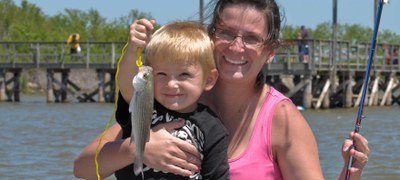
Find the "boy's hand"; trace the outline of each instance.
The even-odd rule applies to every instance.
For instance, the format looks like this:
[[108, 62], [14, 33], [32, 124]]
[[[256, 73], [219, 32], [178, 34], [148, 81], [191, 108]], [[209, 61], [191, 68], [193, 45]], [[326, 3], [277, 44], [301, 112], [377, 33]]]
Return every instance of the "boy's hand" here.
[[155, 20], [141, 19], [139, 20], [135, 20], [135, 22], [130, 26], [129, 39], [128, 44], [129, 42], [129, 46], [136, 50], [136, 48], [144, 48], [147, 44], [151, 38], [152, 33], [154, 28], [155, 22]]

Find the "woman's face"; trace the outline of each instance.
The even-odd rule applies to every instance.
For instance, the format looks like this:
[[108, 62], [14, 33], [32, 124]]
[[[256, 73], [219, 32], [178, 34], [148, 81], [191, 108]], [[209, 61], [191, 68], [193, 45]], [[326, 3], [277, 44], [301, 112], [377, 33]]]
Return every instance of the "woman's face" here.
[[[258, 46], [251, 43], [253, 38], [263, 40], [266, 36], [266, 26], [264, 14], [256, 9], [241, 5], [227, 5], [221, 14], [220, 23], [216, 24], [216, 32], [213, 38], [215, 46], [214, 54], [217, 67], [220, 75], [219, 78], [225, 81], [232, 81], [239, 82], [251, 80], [255, 80], [263, 65], [271, 59], [275, 52], [270, 50], [264, 45]], [[229, 36], [235, 38], [232, 40], [227, 40]]]

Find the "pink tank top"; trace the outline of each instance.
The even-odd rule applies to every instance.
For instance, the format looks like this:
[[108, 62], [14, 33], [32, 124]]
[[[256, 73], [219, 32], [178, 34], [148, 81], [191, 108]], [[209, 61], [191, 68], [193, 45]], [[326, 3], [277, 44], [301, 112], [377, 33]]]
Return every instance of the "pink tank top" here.
[[279, 167], [276, 162], [274, 162], [273, 158], [271, 140], [271, 130], [273, 115], [276, 106], [281, 100], [290, 100], [271, 86], [266, 96], [265, 100], [261, 109], [258, 115], [254, 129], [248, 144], [245, 150], [242, 154], [238, 156], [228, 160], [230, 168], [230, 180], [259, 180], [261, 179], [266, 180], [278, 180], [282, 179], [282, 176]]

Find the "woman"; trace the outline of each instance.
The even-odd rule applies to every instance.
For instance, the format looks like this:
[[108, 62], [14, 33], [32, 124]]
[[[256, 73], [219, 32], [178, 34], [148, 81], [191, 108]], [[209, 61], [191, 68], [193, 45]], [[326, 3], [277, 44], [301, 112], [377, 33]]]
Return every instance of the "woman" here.
[[[218, 115], [230, 134], [228, 153], [231, 179], [323, 179], [315, 138], [307, 122], [290, 100], [263, 82], [261, 67], [272, 60], [279, 45], [280, 17], [278, 6], [274, 0], [219, 0], [215, 7], [209, 30], [210, 36], [213, 40], [215, 45], [214, 55], [220, 76], [214, 88], [202, 97], [201, 102], [212, 108]], [[145, 152], [145, 164], [154, 168], [182, 175], [188, 175], [199, 166], [198, 153], [194, 147], [171, 136], [168, 131], [183, 125], [176, 122], [153, 128]], [[130, 139], [121, 140], [121, 126], [113, 125], [104, 137], [99, 156], [100, 173], [107, 176], [133, 162], [134, 148], [128, 146]], [[121, 63], [120, 75], [127, 77], [134, 77], [127, 67], [132, 67], [137, 56], [136, 47], [145, 47], [153, 29], [154, 22], [142, 18], [131, 25], [129, 45]], [[359, 134], [350, 133], [349, 139], [354, 139], [357, 143], [357, 150], [350, 150], [352, 140], [345, 140], [343, 144], [342, 153], [345, 163], [338, 179], [344, 179], [347, 167], [347, 159], [351, 155], [355, 160], [351, 170], [351, 179], [360, 179], [362, 170], [368, 160], [369, 149], [367, 140]], [[94, 151], [99, 139], [98, 137], [82, 151], [75, 161], [74, 174], [80, 177], [94, 177]], [[129, 83], [120, 82], [121, 93]], [[124, 96], [124, 100], [129, 100], [132, 96]], [[156, 150], [161, 148], [166, 149], [161, 152]]]

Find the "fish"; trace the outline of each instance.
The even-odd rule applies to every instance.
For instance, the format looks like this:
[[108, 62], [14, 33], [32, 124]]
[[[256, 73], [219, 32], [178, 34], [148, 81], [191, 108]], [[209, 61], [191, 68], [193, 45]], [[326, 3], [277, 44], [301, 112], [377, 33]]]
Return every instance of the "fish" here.
[[149, 141], [150, 129], [152, 119], [154, 99], [154, 79], [152, 71], [153, 71], [152, 67], [148, 66], [140, 66], [138, 72], [132, 80], [132, 84], [134, 89], [132, 98], [129, 105], [129, 111], [131, 114], [131, 122], [132, 126], [131, 137], [131, 143], [135, 143], [134, 169], [133, 169], [136, 176], [140, 174], [142, 175], [142, 179], [144, 179], [143, 170], [143, 158], [145, 146], [148, 141]]

